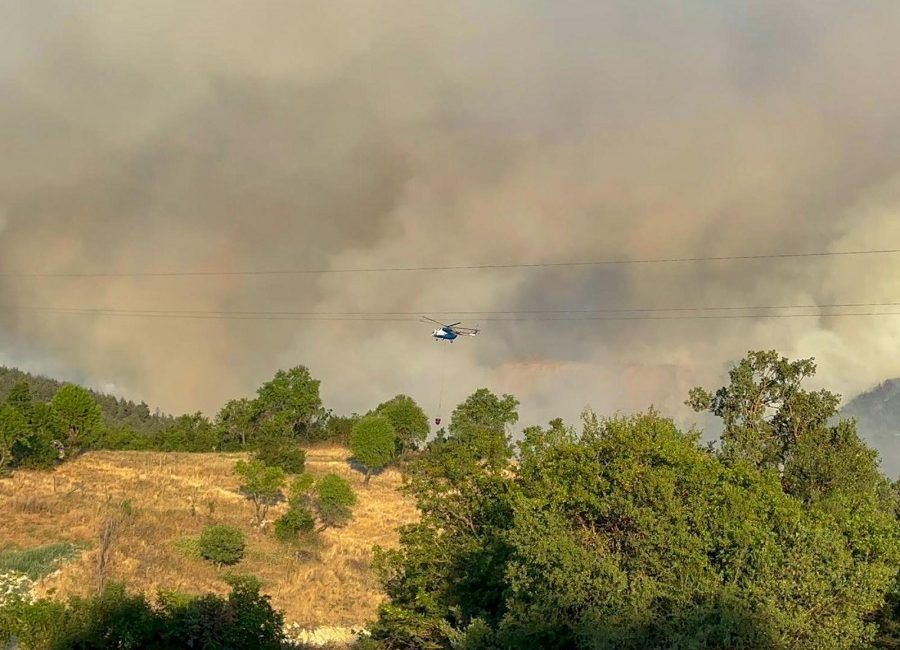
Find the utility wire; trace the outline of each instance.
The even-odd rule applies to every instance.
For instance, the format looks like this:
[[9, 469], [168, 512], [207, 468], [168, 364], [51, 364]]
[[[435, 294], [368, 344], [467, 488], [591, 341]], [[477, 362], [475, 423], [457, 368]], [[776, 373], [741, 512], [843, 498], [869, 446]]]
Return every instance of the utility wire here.
[[[568, 316], [562, 315], [527, 315], [491, 316], [479, 319], [479, 322], [560, 322], [645, 321], [735, 320], [754, 320], [841, 317], [869, 317], [900, 316], [900, 311], [850, 311], [801, 314], [686, 314], [664, 315], [645, 314], [639, 315], [599, 316], [576, 314]], [[110, 317], [125, 317], [192, 320], [253, 321], [332, 322], [419, 322], [415, 317], [320, 316], [260, 315], [143, 312], [83, 310], [72, 309], [64, 310], [43, 309], [42, 312], [57, 315], [76, 315]]]
[[733, 261], [767, 260], [880, 255], [900, 253], [900, 248], [836, 251], [806, 252], [740, 255], [680, 257], [634, 259], [627, 258], [587, 261], [561, 261], [557, 262], [416, 266], [335, 268], [252, 270], [148, 271], [114, 272], [2, 272], [0, 277], [13, 278], [70, 278], [207, 277], [248, 276], [288, 276], [297, 275], [410, 272], [555, 268], [624, 265], [641, 265]]
[[404, 311], [336, 311], [208, 310], [154, 309], [136, 309], [34, 306], [0, 305], [0, 310], [15, 311], [32, 311], [108, 315], [187, 316], [221, 317], [230, 316], [277, 317], [313, 317], [325, 319], [332, 317], [365, 317], [372, 319], [383, 317], [391, 320], [400, 316], [417, 316], [423, 314], [480, 316], [531, 316], [554, 315], [627, 314], [679, 312], [765, 311], [804, 309], [846, 309], [900, 307], [900, 301], [887, 302], [846, 302], [842, 303], [761, 305], [739, 306], [633, 307], [543, 309], [521, 310], [426, 310]]

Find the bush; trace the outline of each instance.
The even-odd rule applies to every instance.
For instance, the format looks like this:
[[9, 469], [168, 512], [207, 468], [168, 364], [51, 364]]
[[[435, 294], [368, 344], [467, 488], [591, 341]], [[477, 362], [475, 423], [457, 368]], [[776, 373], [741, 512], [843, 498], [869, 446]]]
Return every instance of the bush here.
[[383, 468], [394, 459], [396, 451], [396, 433], [391, 422], [387, 417], [380, 415], [370, 415], [361, 419], [353, 426], [350, 438], [350, 448], [356, 461], [366, 468], [365, 484], [368, 485], [372, 472]]
[[280, 650], [284, 639], [282, 614], [271, 607], [268, 597], [259, 594], [260, 584], [256, 578], [236, 576], [227, 579], [233, 590], [226, 599], [212, 594], [196, 597], [173, 593], [160, 593], [159, 606], [153, 607], [143, 595], [129, 595], [122, 585], [111, 585], [99, 596], [88, 598], [73, 597], [66, 604], [43, 600], [32, 603], [20, 600], [0, 610], [0, 646], [4, 646], [14, 639], [21, 650], [36, 650], [80, 648], [85, 650], [112, 648], [130, 649], [147, 648], [257, 648], [265, 650]]
[[295, 441], [282, 437], [272, 437], [260, 441], [256, 454], [256, 459], [271, 467], [279, 467], [287, 474], [300, 474], [304, 472], [306, 455], [304, 450], [299, 447]]
[[225, 525], [208, 526], [201, 534], [199, 544], [200, 553], [203, 558], [215, 563], [229, 565], [236, 564], [244, 557], [245, 545], [244, 535], [240, 530], [234, 527]]
[[274, 529], [275, 535], [278, 540], [285, 543], [293, 543], [297, 541], [301, 534], [307, 534], [313, 532], [315, 525], [315, 521], [313, 515], [307, 508], [299, 507], [292, 507], [289, 511], [275, 522]]
[[317, 496], [317, 508], [324, 527], [340, 526], [345, 524], [351, 517], [350, 507], [356, 504], [357, 498], [350, 485], [345, 479], [333, 474], [329, 474], [320, 479], [315, 488]]

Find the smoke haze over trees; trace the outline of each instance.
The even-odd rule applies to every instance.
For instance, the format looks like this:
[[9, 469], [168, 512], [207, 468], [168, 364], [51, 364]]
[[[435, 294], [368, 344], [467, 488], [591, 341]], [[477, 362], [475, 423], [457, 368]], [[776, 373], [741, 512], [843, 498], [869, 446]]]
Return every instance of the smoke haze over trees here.
[[[686, 6], [551, 2], [325, 3], [155, 2], [149, 5], [77, 3], [61, 9], [15, 0], [0, 6], [0, 147], [0, 273], [271, 269], [552, 261], [882, 248], [900, 242], [900, 87], [891, 76], [900, 59], [897, 4], [697, 2]], [[172, 413], [212, 412], [301, 358], [325, 382], [325, 400], [340, 412], [355, 413], [405, 391], [426, 406], [438, 401], [440, 356], [419, 325], [400, 323], [330, 323], [185, 320], [46, 313], [36, 307], [227, 310], [408, 311], [733, 305], [809, 304], [896, 300], [897, 255], [876, 257], [527, 271], [252, 277], [52, 279], [0, 276], [0, 362], [144, 400]], [[483, 384], [520, 396], [525, 419], [574, 418], [587, 403], [602, 413], [643, 408], [650, 402], [680, 417], [692, 417], [680, 402], [690, 385], [720, 382], [730, 362], [752, 347], [776, 347], [795, 357], [816, 356], [822, 377], [839, 393], [850, 396], [900, 372], [896, 351], [900, 318], [821, 318], [620, 323], [492, 323], [475, 345], [456, 345], [447, 360], [447, 403], [456, 403]]]

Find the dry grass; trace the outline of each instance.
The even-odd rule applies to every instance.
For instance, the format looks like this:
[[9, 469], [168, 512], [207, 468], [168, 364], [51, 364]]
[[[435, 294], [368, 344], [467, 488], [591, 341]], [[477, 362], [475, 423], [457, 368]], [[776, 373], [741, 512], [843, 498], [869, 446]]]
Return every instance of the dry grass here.
[[[393, 470], [373, 478], [369, 488], [363, 487], [363, 477], [347, 465], [348, 451], [337, 448], [319, 448], [308, 451], [307, 468], [314, 476], [334, 472], [350, 480], [360, 497], [350, 524], [342, 529], [325, 531], [317, 559], [304, 562], [293, 559], [290, 552], [269, 534], [254, 531], [252, 506], [237, 492], [239, 482], [231, 470], [242, 454], [189, 454], [142, 452], [92, 452], [49, 473], [20, 471], [0, 482], [0, 546], [13, 545], [25, 549], [63, 541], [91, 543], [90, 549], [39, 584], [39, 592], [60, 597], [75, 593], [85, 594], [96, 588], [99, 533], [110, 516], [121, 519], [110, 554], [109, 580], [126, 582], [130, 588], [152, 595], [159, 589], [225, 593], [228, 589], [222, 578], [227, 573], [185, 552], [185, 537], [196, 536], [210, 523], [225, 523], [241, 527], [248, 539], [247, 557], [231, 571], [258, 575], [276, 607], [284, 610], [286, 621], [310, 627], [359, 625], [372, 619], [383, 597], [370, 570], [372, 546], [395, 546], [398, 526], [415, 520], [415, 506], [398, 492], [402, 477]], [[279, 505], [270, 510], [269, 519], [277, 518], [287, 506]]]

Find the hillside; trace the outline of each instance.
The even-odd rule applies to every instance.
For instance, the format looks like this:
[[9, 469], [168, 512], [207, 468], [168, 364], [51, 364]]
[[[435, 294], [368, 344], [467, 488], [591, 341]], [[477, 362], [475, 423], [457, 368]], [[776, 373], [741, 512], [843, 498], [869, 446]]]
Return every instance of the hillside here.
[[[139, 434], [152, 434], [160, 431], [172, 424], [174, 418], [158, 411], [152, 413], [146, 402], [136, 403], [125, 399], [91, 390], [90, 392], [101, 407], [106, 425], [113, 428], [129, 430]], [[64, 383], [44, 376], [31, 374], [17, 369], [0, 366], [0, 403], [4, 400], [14, 385], [21, 382], [27, 382], [36, 401], [48, 402]]]
[[896, 477], [900, 474], [900, 379], [889, 379], [872, 389], [852, 399], [842, 410], [842, 415], [856, 418], [861, 436], [873, 446], [878, 449], [882, 459], [882, 467], [889, 476]]
[[[223, 578], [230, 570], [217, 568], [191, 554], [191, 539], [212, 523], [225, 523], [240, 527], [247, 536], [247, 557], [230, 571], [259, 575], [274, 605], [284, 611], [286, 621], [307, 628], [360, 625], [372, 619], [383, 596], [370, 569], [373, 545], [392, 546], [398, 542], [397, 527], [416, 519], [415, 506], [398, 492], [402, 476], [392, 469], [374, 478], [369, 488], [363, 488], [363, 476], [349, 467], [347, 451], [335, 447], [308, 451], [307, 470], [315, 476], [333, 472], [350, 480], [360, 499], [346, 528], [325, 530], [315, 558], [299, 562], [271, 535], [254, 532], [252, 506], [238, 491], [239, 482], [232, 469], [243, 454], [193, 454], [134, 452], [90, 452], [50, 473], [19, 471], [0, 482], [0, 547], [30, 548], [64, 542], [90, 545], [86, 551], [40, 582], [36, 591], [56, 597], [91, 592], [97, 581], [98, 539], [105, 520], [112, 515], [122, 519], [111, 552], [110, 578], [152, 595], [159, 589], [176, 589], [192, 592], [228, 592]], [[282, 504], [270, 510], [269, 521], [278, 517], [287, 506]]]

